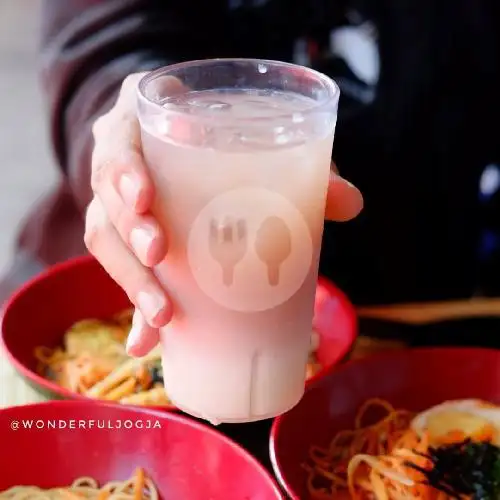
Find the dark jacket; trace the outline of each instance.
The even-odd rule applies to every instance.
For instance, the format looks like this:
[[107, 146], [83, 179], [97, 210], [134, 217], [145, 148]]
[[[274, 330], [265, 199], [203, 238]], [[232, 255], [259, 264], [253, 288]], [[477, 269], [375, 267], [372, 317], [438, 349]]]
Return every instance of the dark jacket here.
[[85, 251], [82, 243], [84, 211], [91, 197], [89, 178], [92, 122], [112, 105], [123, 77], [130, 73], [188, 59], [235, 56], [286, 60], [309, 64], [335, 78], [343, 90], [333, 155], [343, 175], [361, 188], [365, 198], [365, 210], [357, 220], [346, 224], [327, 224], [320, 271], [335, 280], [356, 302], [373, 303], [469, 296], [477, 285], [477, 245], [480, 226], [477, 182], [485, 165], [499, 160], [500, 72], [499, 0], [298, 0], [45, 0], [43, 10], [42, 74], [53, 146], [61, 178], [59, 190], [35, 207], [19, 238], [18, 263], [4, 282], [3, 293], [45, 266]]

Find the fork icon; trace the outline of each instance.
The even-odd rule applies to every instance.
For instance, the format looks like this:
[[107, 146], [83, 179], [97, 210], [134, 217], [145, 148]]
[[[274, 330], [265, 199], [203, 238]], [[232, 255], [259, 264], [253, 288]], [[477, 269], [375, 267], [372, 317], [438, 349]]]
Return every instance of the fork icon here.
[[222, 223], [212, 218], [209, 227], [209, 250], [213, 259], [218, 262], [222, 270], [224, 286], [232, 286], [234, 279], [234, 270], [236, 265], [242, 260], [246, 253], [248, 245], [247, 234], [248, 234], [246, 221], [239, 219], [226, 218]]

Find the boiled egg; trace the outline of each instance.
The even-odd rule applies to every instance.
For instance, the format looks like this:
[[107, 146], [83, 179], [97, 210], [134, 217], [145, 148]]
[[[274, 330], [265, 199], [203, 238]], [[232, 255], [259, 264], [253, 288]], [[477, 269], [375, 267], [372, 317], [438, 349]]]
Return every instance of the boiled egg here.
[[411, 428], [421, 436], [426, 431], [431, 444], [438, 444], [454, 433], [461, 433], [463, 437], [473, 439], [484, 434], [486, 429], [491, 429], [493, 435], [491, 440], [495, 444], [500, 444], [500, 408], [481, 400], [473, 399], [448, 401], [431, 408], [415, 416], [411, 423]]

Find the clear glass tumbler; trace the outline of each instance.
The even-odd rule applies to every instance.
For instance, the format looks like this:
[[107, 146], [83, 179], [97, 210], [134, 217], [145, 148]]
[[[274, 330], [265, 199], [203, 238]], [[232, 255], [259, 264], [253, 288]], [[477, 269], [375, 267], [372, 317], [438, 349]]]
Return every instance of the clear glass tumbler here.
[[247, 422], [274, 417], [291, 409], [301, 398], [304, 391], [326, 198], [339, 95], [337, 84], [324, 75], [303, 67], [275, 61], [240, 59], [217, 59], [182, 63], [154, 71], [143, 78], [139, 85], [138, 108], [144, 156], [156, 186], [154, 213], [167, 232], [168, 257], [154, 270], [173, 302], [174, 318], [161, 332], [164, 382], [169, 397], [180, 410], [214, 422]]

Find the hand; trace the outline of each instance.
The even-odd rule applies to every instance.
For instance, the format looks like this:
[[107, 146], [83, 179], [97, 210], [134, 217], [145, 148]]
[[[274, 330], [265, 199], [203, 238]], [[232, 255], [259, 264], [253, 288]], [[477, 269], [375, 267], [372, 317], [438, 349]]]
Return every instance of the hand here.
[[[125, 79], [115, 106], [95, 122], [93, 132], [95, 144], [92, 159], [91, 184], [94, 196], [88, 208], [86, 218], [85, 243], [88, 249], [97, 259], [114, 280], [124, 289], [136, 309], [132, 328], [126, 345], [130, 355], [143, 356], [159, 342], [158, 328], [167, 324], [171, 318], [172, 308], [168, 298], [151, 269], [163, 260], [167, 251], [167, 243], [161, 227], [149, 212], [154, 198], [154, 188], [142, 155], [140, 130], [136, 109], [136, 93], [138, 83], [144, 74], [133, 74]], [[334, 166], [329, 185], [325, 218], [335, 221], [347, 221], [358, 215], [363, 205], [363, 199], [358, 189], [338, 175]], [[173, 79], [163, 83], [175, 90], [179, 88], [179, 82]]]

